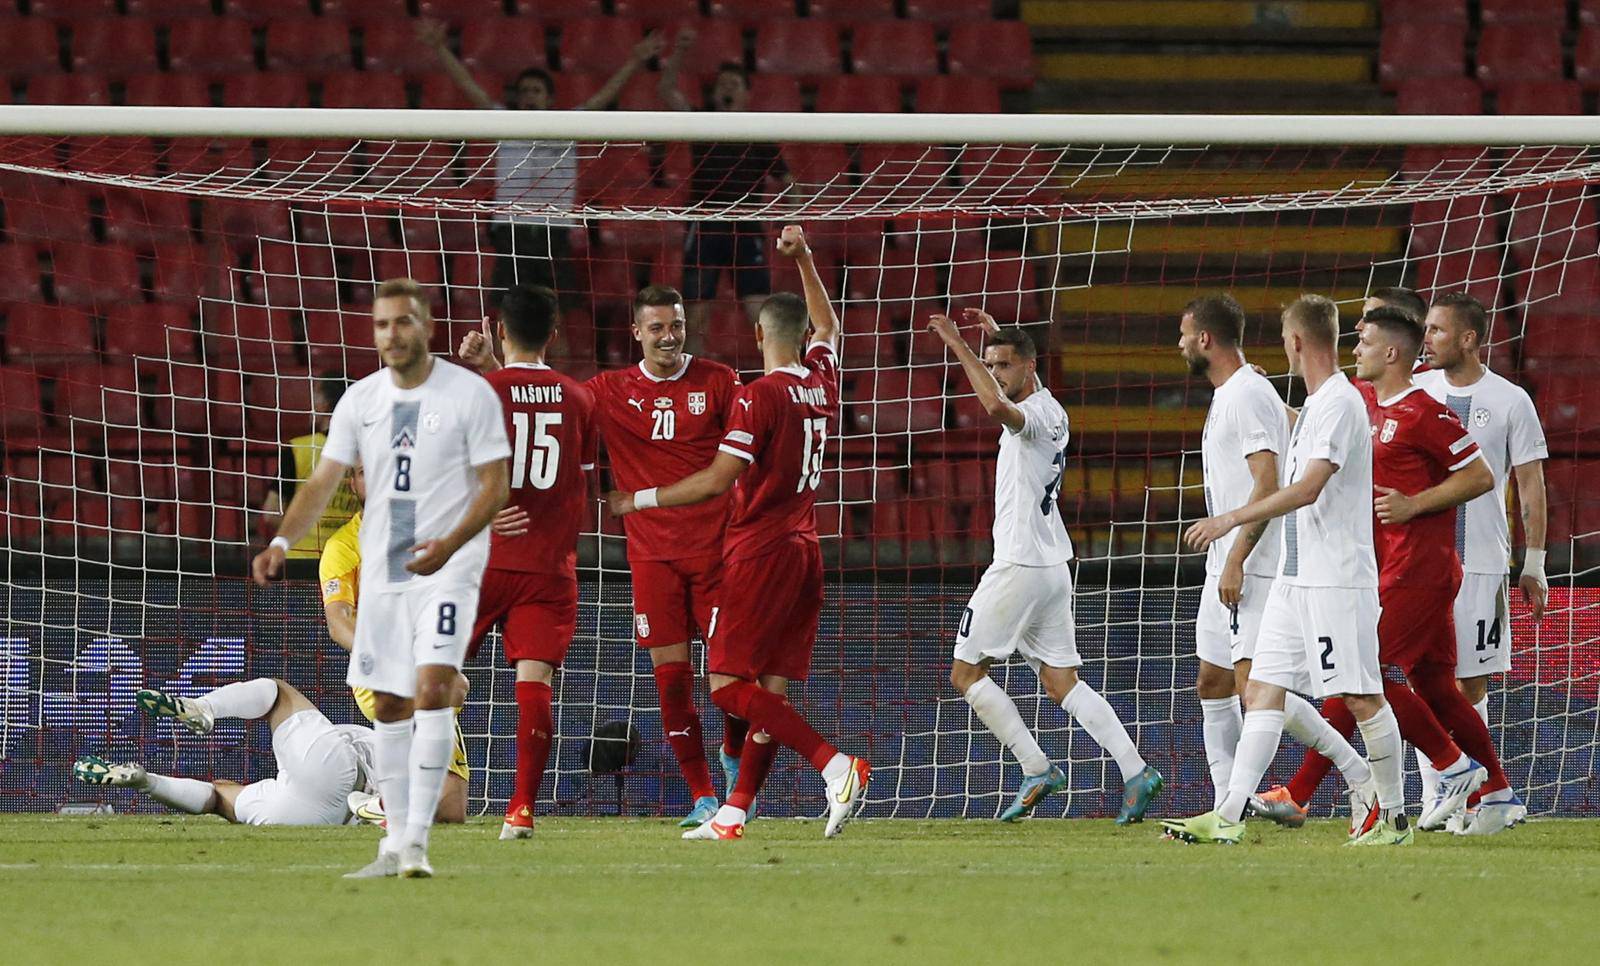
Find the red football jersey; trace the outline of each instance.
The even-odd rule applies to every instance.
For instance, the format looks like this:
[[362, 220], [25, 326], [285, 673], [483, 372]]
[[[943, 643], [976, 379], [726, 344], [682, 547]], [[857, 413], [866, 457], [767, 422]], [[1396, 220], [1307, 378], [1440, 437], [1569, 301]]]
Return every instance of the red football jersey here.
[[[1413, 496], [1444, 481], [1452, 473], [1480, 457], [1479, 448], [1453, 412], [1415, 385], [1392, 400], [1379, 401], [1370, 383], [1357, 382], [1367, 405], [1373, 433], [1373, 479], [1375, 487], [1388, 487]], [[1400, 584], [1416, 587], [1449, 585], [1458, 580], [1461, 571], [1460, 550], [1456, 543], [1455, 509], [1417, 517], [1405, 524], [1390, 525], [1374, 520], [1374, 539], [1381, 589]]]
[[542, 365], [513, 363], [486, 376], [502, 402], [511, 449], [509, 504], [523, 508], [530, 517], [529, 532], [513, 538], [492, 534], [488, 568], [525, 572], [575, 575], [577, 541], [583, 521], [588, 518], [589, 485], [586, 473], [594, 467], [597, 441], [594, 398], [587, 388], [572, 377]]
[[[671, 484], [710, 465], [722, 440], [740, 385], [736, 372], [723, 364], [687, 355], [679, 373], [664, 380], [647, 371], [642, 365], [600, 373], [587, 382], [596, 399], [598, 429], [604, 439], [615, 487], [630, 491]], [[675, 560], [720, 555], [730, 499], [726, 496], [668, 513], [633, 514], [624, 518], [629, 560]]]
[[724, 545], [724, 560], [758, 554], [791, 534], [816, 542], [817, 538], [814, 512], [815, 494], [821, 480], [826, 438], [838, 415], [839, 399], [837, 360], [831, 343], [812, 343], [801, 366], [776, 369], [751, 383], [742, 393], [720, 450], [751, 462], [736, 484]]

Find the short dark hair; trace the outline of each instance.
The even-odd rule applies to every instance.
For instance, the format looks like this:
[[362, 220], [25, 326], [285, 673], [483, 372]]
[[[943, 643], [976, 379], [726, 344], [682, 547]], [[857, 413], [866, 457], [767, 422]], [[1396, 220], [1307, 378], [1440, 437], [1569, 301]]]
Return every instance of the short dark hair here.
[[635, 315], [641, 309], [648, 307], [672, 307], [681, 306], [684, 301], [682, 294], [677, 289], [667, 285], [651, 284], [639, 290], [633, 302], [633, 311]]
[[1003, 346], [1010, 346], [1018, 357], [1024, 360], [1036, 358], [1038, 353], [1037, 346], [1031, 335], [1019, 326], [1010, 326], [988, 335], [986, 347]]
[[316, 389], [321, 392], [330, 407], [336, 407], [349, 385], [343, 374], [330, 370], [318, 374], [315, 378]]
[[1457, 321], [1474, 331], [1479, 346], [1485, 345], [1488, 341], [1490, 325], [1487, 309], [1480, 300], [1465, 292], [1454, 292], [1438, 297], [1433, 303], [1433, 308], [1444, 308], [1450, 311]]
[[1412, 357], [1420, 350], [1423, 341], [1424, 331], [1422, 323], [1405, 310], [1397, 307], [1384, 305], [1366, 313], [1363, 318], [1365, 325], [1375, 327], [1391, 335], [1401, 337], [1408, 344]]
[[760, 323], [767, 334], [789, 338], [797, 344], [804, 339], [809, 323], [809, 315], [805, 300], [799, 295], [789, 292], [779, 292], [769, 295], [761, 304], [758, 316]]
[[1367, 297], [1377, 299], [1388, 307], [1396, 309], [1411, 316], [1419, 323], [1427, 316], [1428, 304], [1414, 290], [1402, 287], [1385, 287], [1374, 291]]
[[1339, 313], [1336, 305], [1324, 295], [1306, 294], [1297, 299], [1284, 309], [1282, 314], [1283, 320], [1293, 326], [1310, 340], [1330, 348], [1336, 345], [1339, 332]]
[[1192, 316], [1200, 329], [1209, 333], [1225, 347], [1236, 347], [1243, 342], [1246, 319], [1244, 310], [1232, 295], [1224, 294], [1198, 297], [1189, 302], [1181, 314]]
[[541, 286], [518, 284], [507, 289], [500, 305], [501, 319], [509, 339], [522, 348], [540, 350], [549, 342], [559, 316], [559, 306], [556, 294], [551, 289]]
[[529, 78], [541, 80], [549, 93], [553, 95], [556, 89], [553, 77], [549, 72], [542, 68], [536, 67], [528, 67], [521, 71], [512, 82], [512, 89], [519, 87], [522, 81]]

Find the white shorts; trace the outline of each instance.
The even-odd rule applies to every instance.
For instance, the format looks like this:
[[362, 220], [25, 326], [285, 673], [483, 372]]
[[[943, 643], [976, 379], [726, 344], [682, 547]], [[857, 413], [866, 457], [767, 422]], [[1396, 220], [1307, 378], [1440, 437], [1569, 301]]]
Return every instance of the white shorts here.
[[278, 770], [278, 776], [245, 786], [235, 801], [235, 816], [240, 823], [252, 825], [339, 825], [348, 822], [347, 795], [363, 785], [358, 758], [348, 739], [318, 710], [310, 709], [295, 713], [283, 721], [272, 733], [272, 744]]
[[1018, 651], [1037, 672], [1039, 665], [1064, 668], [1083, 664], [1076, 647], [1071, 563], [1036, 568], [996, 561], [985, 571], [960, 621], [953, 657], [970, 664], [980, 664], [989, 660], [1004, 661]]
[[1348, 694], [1371, 695], [1383, 692], [1377, 631], [1380, 609], [1377, 588], [1358, 589], [1291, 586], [1279, 580], [1273, 584], [1260, 627], [1250, 678], [1317, 697]]
[[1511, 665], [1511, 640], [1508, 619], [1508, 584], [1505, 575], [1465, 573], [1455, 601], [1453, 610], [1457, 639], [1457, 677], [1470, 678], [1508, 672]]
[[399, 592], [362, 593], [347, 678], [349, 685], [409, 698], [415, 695], [416, 669], [423, 665], [447, 665], [460, 669], [475, 624], [480, 590], [477, 584], [431, 585]]
[[1244, 579], [1240, 604], [1234, 610], [1223, 605], [1218, 594], [1219, 576], [1208, 575], [1203, 588], [1195, 623], [1196, 655], [1203, 661], [1226, 670], [1241, 661], [1253, 659], [1262, 618], [1274, 578], [1247, 574]]

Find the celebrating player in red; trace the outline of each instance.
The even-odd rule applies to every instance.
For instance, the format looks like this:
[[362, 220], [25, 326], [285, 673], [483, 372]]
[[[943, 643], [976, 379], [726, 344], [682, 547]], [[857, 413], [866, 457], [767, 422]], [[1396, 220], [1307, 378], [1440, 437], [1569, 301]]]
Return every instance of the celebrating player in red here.
[[518, 708], [515, 784], [500, 837], [505, 840], [532, 837], [533, 809], [550, 751], [554, 729], [551, 686], [555, 669], [561, 664], [574, 633], [578, 600], [575, 552], [589, 492], [588, 474], [595, 462], [594, 399], [586, 386], [544, 364], [545, 351], [554, 334], [559, 310], [555, 292], [543, 287], [515, 286], [507, 290], [501, 306], [500, 337], [505, 349], [506, 366], [486, 375], [501, 401], [512, 449], [509, 504], [496, 519], [473, 638], [473, 650], [493, 625], [502, 623], [504, 656], [515, 668], [515, 696]]
[[[1424, 805], [1419, 824], [1422, 829], [1437, 829], [1481, 787], [1485, 795], [1510, 794], [1486, 728], [1454, 685], [1455, 645], [1452, 608], [1463, 570], [1455, 546], [1455, 508], [1492, 487], [1492, 475], [1475, 442], [1452, 412], [1411, 383], [1411, 372], [1424, 334], [1420, 323], [1407, 313], [1386, 307], [1367, 312], [1356, 352], [1358, 385], [1366, 401], [1374, 435], [1375, 543], [1380, 573], [1380, 658], [1404, 671], [1409, 687], [1387, 680], [1385, 690], [1406, 738], [1424, 752], [1441, 774], [1440, 790]], [[1327, 769], [1327, 760], [1311, 751], [1286, 793], [1301, 803], [1308, 801]], [[1336, 700], [1324, 705], [1324, 714], [1346, 734], [1354, 730], [1353, 718]]]
[[[829, 812], [825, 835], [833, 837], [862, 803], [870, 774], [868, 762], [843, 754], [821, 737], [785, 699], [788, 681], [807, 678], [823, 597], [822, 566], [813, 510], [828, 432], [838, 419], [839, 393], [835, 338], [838, 322], [799, 226], [786, 226], [778, 242], [779, 253], [797, 260], [804, 281], [805, 299], [786, 292], [770, 296], [760, 308], [757, 335], [766, 374], [744, 390], [715, 460], [706, 468], [669, 486], [609, 494], [610, 506], [617, 515], [705, 503], [736, 487], [724, 544], [724, 583], [737, 591], [723, 596], [719, 621], [708, 634], [709, 666], [713, 701], [727, 713], [747, 720], [760, 731], [745, 743], [737, 785], [715, 816], [683, 836], [692, 839], [740, 839], [750, 806], [776, 751], [768, 737], [797, 751], [821, 771], [827, 785]], [[668, 521], [677, 515], [657, 512]]]

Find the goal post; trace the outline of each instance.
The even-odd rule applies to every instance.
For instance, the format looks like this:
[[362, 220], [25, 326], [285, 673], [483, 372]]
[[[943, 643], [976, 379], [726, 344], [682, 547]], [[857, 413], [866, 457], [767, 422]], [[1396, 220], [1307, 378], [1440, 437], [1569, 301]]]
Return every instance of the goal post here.
[[[92, 749], [202, 776], [261, 778], [270, 759], [264, 734], [241, 727], [200, 738], [137, 717], [131, 693], [149, 683], [190, 694], [248, 673], [286, 676], [337, 720], [354, 720], [341, 653], [325, 634], [312, 557], [295, 561], [290, 581], [263, 591], [248, 585], [243, 566], [293, 482], [294, 447], [316, 430], [325, 388], [375, 371], [368, 312], [375, 280], [405, 274], [430, 287], [441, 354], [494, 311], [496, 286], [509, 277], [555, 282], [564, 308], [553, 364], [580, 377], [638, 360], [627, 322], [632, 293], [648, 281], [700, 289], [689, 347], [756, 377], [761, 367], [741, 297], [798, 288], [798, 276], [770, 245], [781, 223], [804, 223], [842, 321], [842, 418], [828, 446], [818, 514], [830, 579], [812, 679], [793, 691], [815, 722], [876, 766], [870, 817], [993, 817], [1014, 792], [1019, 771], [944, 680], [956, 624], [989, 553], [995, 437], [954, 359], [924, 328], [930, 312], [980, 308], [1035, 335], [1045, 383], [1067, 408], [1073, 433], [1059, 504], [1078, 551], [1076, 616], [1085, 677], [1111, 700], [1147, 758], [1167, 775], [1174, 812], [1209, 806], [1192, 656], [1202, 557], [1180, 551], [1181, 527], [1203, 515], [1198, 448], [1209, 389], [1189, 376], [1175, 347], [1178, 312], [1195, 295], [1231, 291], [1249, 313], [1247, 351], [1292, 401], [1304, 398], [1277, 345], [1277, 311], [1304, 291], [1330, 295], [1350, 317], [1373, 289], [1404, 284], [1427, 296], [1467, 290], [1493, 309], [1489, 364], [1532, 391], [1547, 433], [1552, 612], [1536, 627], [1513, 586], [1514, 667], [1491, 699], [1493, 730], [1514, 785], [1536, 814], [1599, 815], [1600, 504], [1585, 484], [1600, 462], [1600, 228], [1600, 118], [745, 114], [649, 112], [282, 111], [269, 109], [0, 106], [0, 271], [5, 545], [0, 660], [0, 809], [45, 809], [87, 793], [67, 785], [71, 756]], [[570, 814], [676, 812], [688, 798], [662, 734], [648, 658], [637, 650], [621, 528], [596, 506], [583, 528], [579, 630], [556, 686], [557, 738], [540, 808]], [[1072, 782], [1041, 814], [1101, 815], [1116, 810], [1117, 770], [1016, 663], [996, 672]], [[503, 806], [513, 770], [514, 685], [493, 639], [473, 666], [466, 712], [476, 810]], [[810, 814], [819, 787], [805, 766], [782, 756], [761, 805], [766, 815]], [[639, 753], [617, 782], [588, 768], [595, 731], [621, 721], [639, 731]], [[557, 225], [563, 248], [532, 246], [515, 225]], [[702, 691], [699, 703], [712, 738], [718, 717]]]

